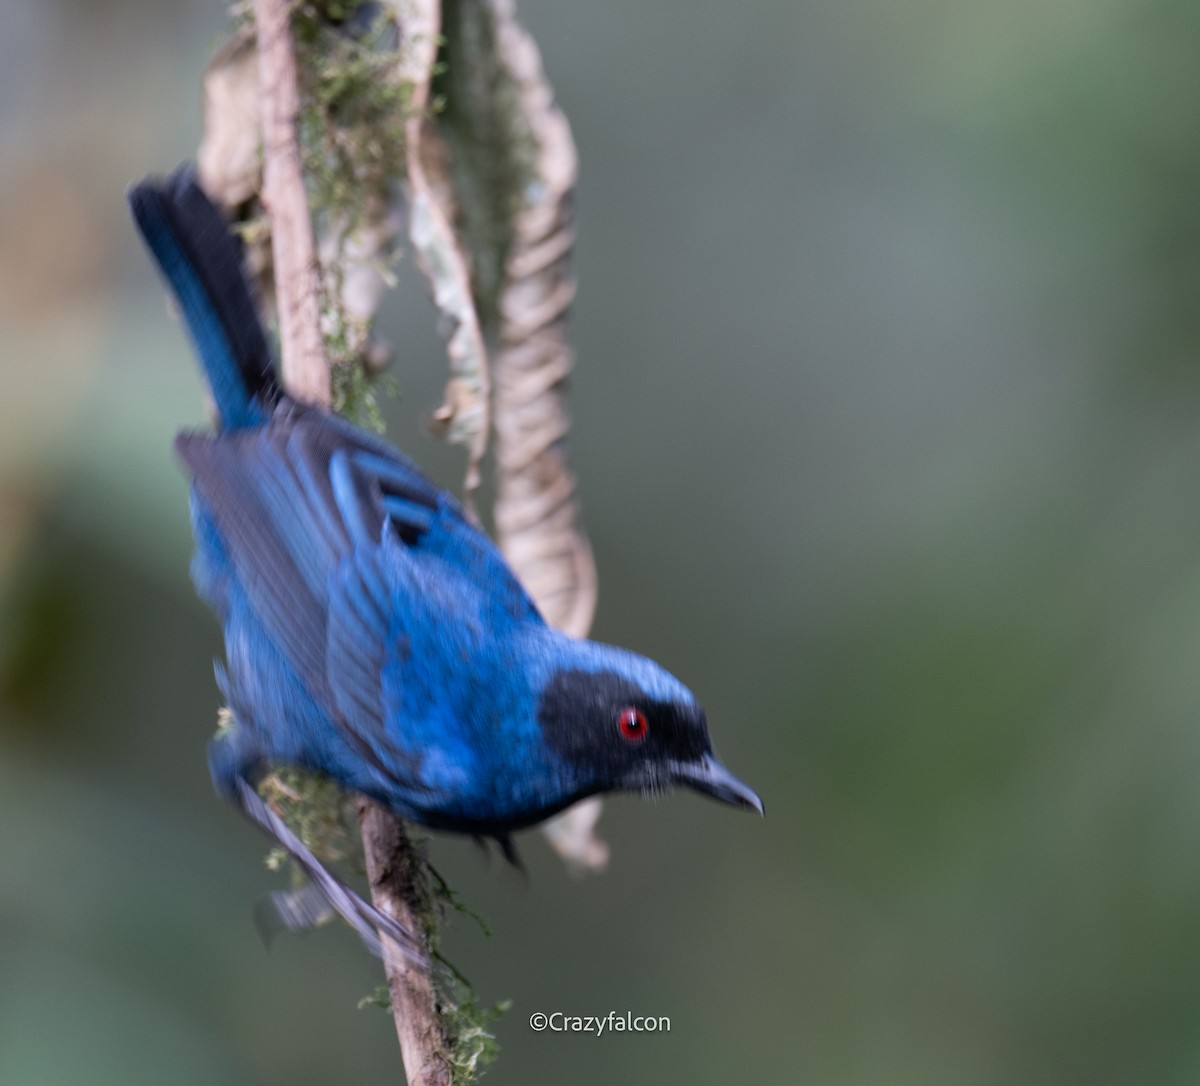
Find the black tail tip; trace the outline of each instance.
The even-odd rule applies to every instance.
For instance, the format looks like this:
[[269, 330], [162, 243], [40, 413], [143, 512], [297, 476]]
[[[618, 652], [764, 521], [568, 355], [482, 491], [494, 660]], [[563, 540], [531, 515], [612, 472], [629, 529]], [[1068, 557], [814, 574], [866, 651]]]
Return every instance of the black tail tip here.
[[145, 221], [146, 215], [154, 211], [161, 211], [167, 206], [180, 204], [198, 198], [211, 205], [212, 201], [199, 183], [197, 170], [193, 163], [186, 161], [165, 177], [151, 174], [127, 188], [125, 194], [126, 202], [139, 226]]

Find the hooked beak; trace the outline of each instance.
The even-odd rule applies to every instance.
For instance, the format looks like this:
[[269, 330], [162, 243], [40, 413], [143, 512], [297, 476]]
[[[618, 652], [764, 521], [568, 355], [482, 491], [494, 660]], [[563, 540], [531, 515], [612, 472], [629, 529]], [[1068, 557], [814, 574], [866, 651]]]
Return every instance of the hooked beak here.
[[674, 780], [725, 803], [764, 814], [764, 808], [761, 800], [755, 792], [735, 777], [709, 753], [696, 762], [671, 761], [669, 767]]

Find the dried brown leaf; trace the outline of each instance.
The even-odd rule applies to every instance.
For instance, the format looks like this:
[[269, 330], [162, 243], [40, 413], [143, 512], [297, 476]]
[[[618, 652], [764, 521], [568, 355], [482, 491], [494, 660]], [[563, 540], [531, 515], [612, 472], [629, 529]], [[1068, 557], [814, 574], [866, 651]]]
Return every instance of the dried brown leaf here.
[[442, 318], [451, 378], [443, 404], [434, 417], [451, 441], [465, 445], [469, 454], [464, 487], [468, 508], [481, 479], [481, 464], [487, 448], [490, 408], [490, 382], [487, 352], [472, 290], [470, 262], [454, 227], [455, 213], [449, 189], [435, 164], [445, 160], [438, 135], [426, 121], [442, 19], [439, 0], [395, 0], [396, 17], [403, 30], [406, 46], [402, 61], [402, 77], [411, 85], [411, 115], [405, 126], [409, 236], [413, 251]]
[[[580, 523], [575, 481], [567, 463], [565, 441], [570, 425], [566, 405], [566, 381], [574, 360], [568, 333], [568, 313], [576, 288], [570, 258], [574, 241], [572, 201], [578, 162], [567, 119], [555, 103], [534, 39], [517, 23], [512, 0], [483, 0], [493, 16], [496, 57], [515, 93], [512, 97], [530, 156], [529, 171], [510, 228], [504, 271], [496, 301], [498, 348], [494, 357], [496, 489], [495, 518], [498, 540], [505, 556], [549, 622], [575, 637], [587, 636], [596, 607], [597, 579], [592, 553]], [[545, 824], [544, 831], [550, 843], [574, 869], [599, 870], [608, 862], [608, 847], [594, 834], [602, 803], [594, 797]]]
[[227, 208], [235, 208], [255, 198], [260, 191], [262, 180], [260, 80], [254, 26], [248, 23], [238, 28], [211, 59], [203, 79], [204, 134], [197, 158], [200, 182], [210, 197]]

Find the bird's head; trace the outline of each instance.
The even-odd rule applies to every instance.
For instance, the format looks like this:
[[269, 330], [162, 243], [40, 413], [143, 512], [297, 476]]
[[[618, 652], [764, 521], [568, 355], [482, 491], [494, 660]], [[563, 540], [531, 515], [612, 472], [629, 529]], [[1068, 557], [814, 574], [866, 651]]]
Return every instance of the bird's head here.
[[763, 813], [762, 802], [753, 790], [733, 776], [713, 755], [705, 713], [685, 686], [653, 662], [630, 652], [590, 642], [574, 642], [575, 651], [551, 672], [538, 697], [537, 716], [544, 741], [568, 767], [573, 778], [587, 783], [591, 791], [624, 790], [658, 793], [682, 784], [723, 802]]

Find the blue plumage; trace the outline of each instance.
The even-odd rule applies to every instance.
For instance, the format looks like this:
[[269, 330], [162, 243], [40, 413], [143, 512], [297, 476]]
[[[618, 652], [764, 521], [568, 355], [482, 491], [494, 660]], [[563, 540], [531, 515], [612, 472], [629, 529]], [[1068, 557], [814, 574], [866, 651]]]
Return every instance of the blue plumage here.
[[[263, 803], [252, 786], [273, 765], [289, 764], [320, 772], [420, 824], [502, 839], [592, 793], [617, 789], [660, 790], [681, 782], [722, 800], [761, 811], [760, 800], [712, 757], [704, 714], [686, 687], [643, 656], [567, 637], [547, 626], [490, 540], [469, 521], [455, 500], [389, 444], [327, 412], [292, 401], [278, 388], [271, 356], [240, 266], [239, 247], [189, 171], [183, 170], [161, 183], [147, 181], [129, 193], [134, 219], [179, 303], [221, 416], [218, 434], [182, 433], [175, 445], [193, 481], [194, 581], [224, 626], [227, 661], [219, 676], [236, 723], [209, 746], [215, 787], [288, 848], [328, 900], [374, 946], [376, 927], [403, 941], [405, 933], [334, 879]], [[284, 922], [295, 927], [312, 913], [282, 909]]]

